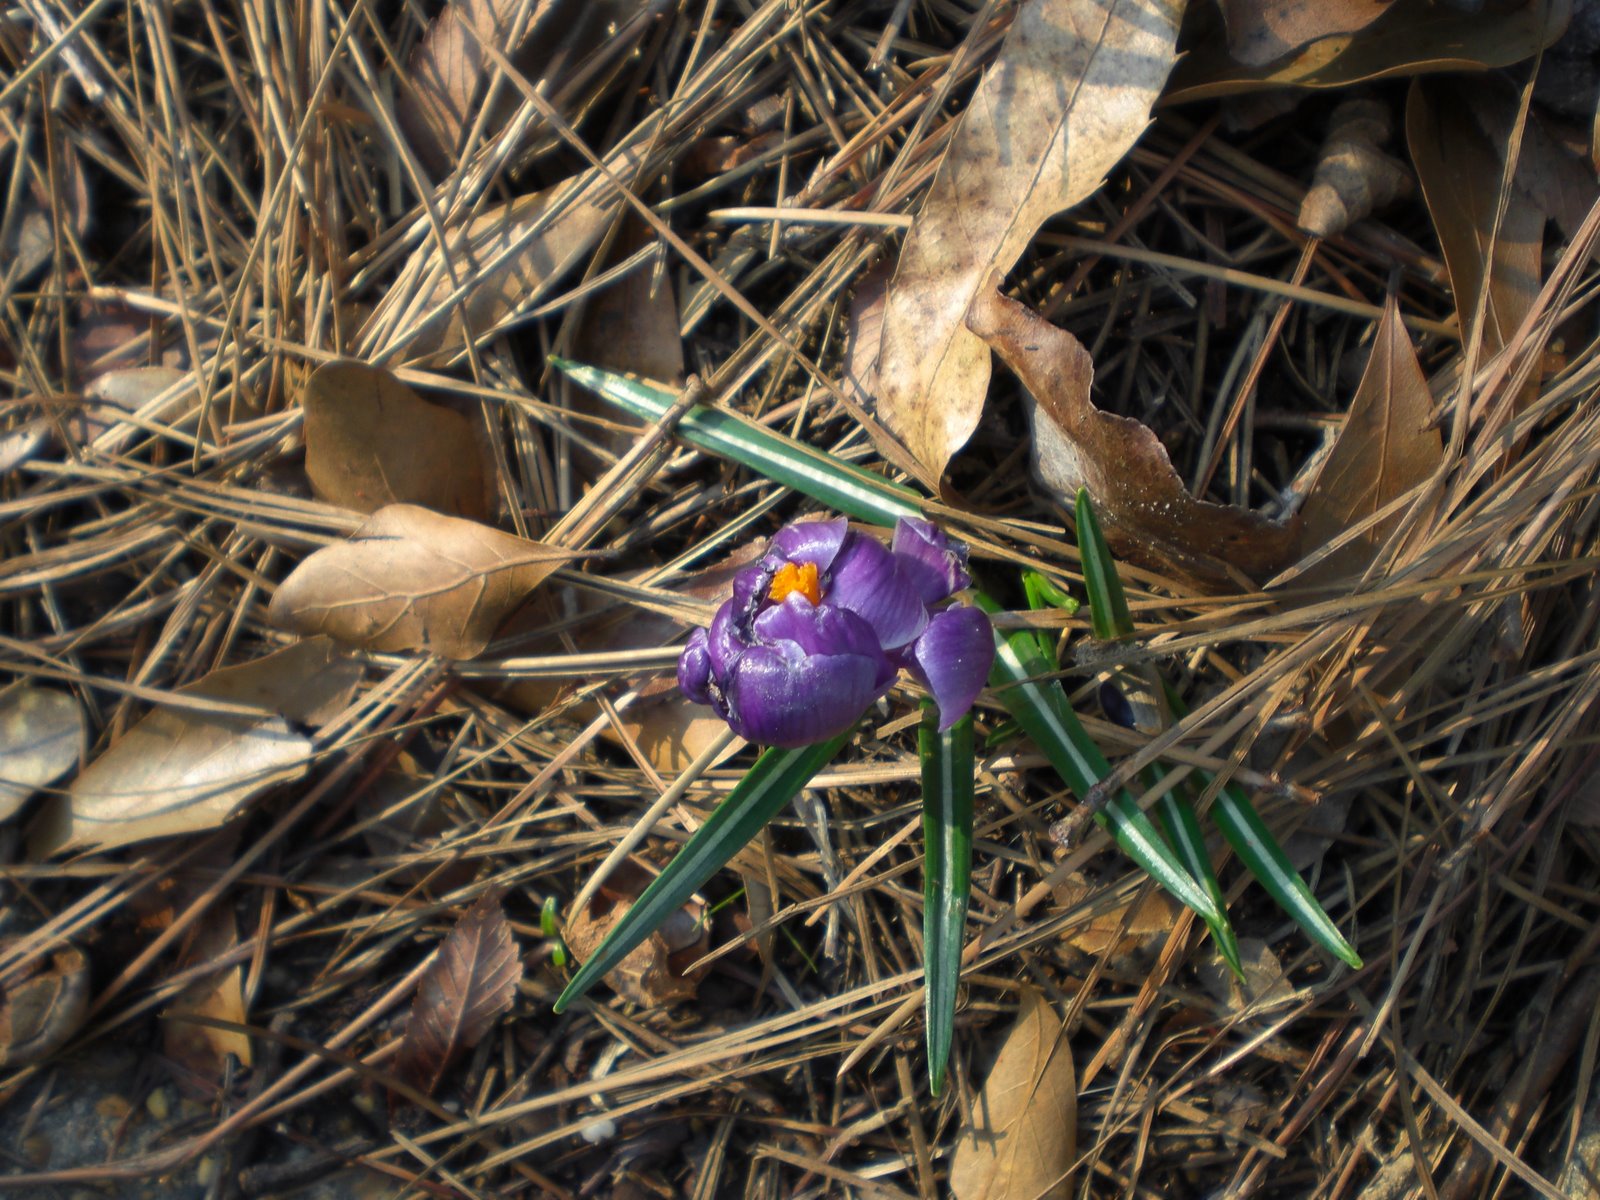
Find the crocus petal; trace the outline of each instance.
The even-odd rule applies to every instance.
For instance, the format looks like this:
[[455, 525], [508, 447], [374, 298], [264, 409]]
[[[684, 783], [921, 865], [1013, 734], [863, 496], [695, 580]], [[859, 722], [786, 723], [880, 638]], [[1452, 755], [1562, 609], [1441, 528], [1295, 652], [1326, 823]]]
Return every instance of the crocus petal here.
[[811, 745], [850, 730], [868, 706], [887, 689], [887, 681], [880, 683], [881, 660], [857, 654], [806, 655], [790, 641], [770, 646], [756, 645], [740, 657], [724, 689], [728, 723], [736, 734], [758, 744], [789, 748]]
[[1119, 688], [1108, 681], [1101, 684], [1098, 690], [1098, 697], [1101, 708], [1107, 718], [1117, 725], [1130, 729], [1137, 728], [1133, 708]]
[[762, 643], [784, 641], [793, 643], [806, 655], [851, 654], [883, 661], [885, 670], [892, 676], [894, 670], [883, 654], [874, 630], [865, 620], [853, 612], [830, 605], [813, 606], [801, 593], [791, 593], [784, 601], [761, 612], [754, 621], [754, 633]]
[[737, 627], [738, 603], [736, 599], [722, 603], [708, 629], [706, 646], [711, 674], [718, 679], [725, 677], [739, 656], [748, 648], [748, 641], [740, 635]]
[[830, 568], [848, 533], [848, 523], [845, 517], [827, 521], [802, 521], [787, 526], [773, 536], [768, 556], [776, 556], [787, 562], [814, 564], [823, 574]]
[[897, 522], [891, 547], [902, 571], [916, 589], [925, 604], [936, 604], [970, 585], [971, 579], [966, 567], [966, 548], [958, 543], [952, 544], [942, 531], [925, 519], [903, 517]]
[[958, 606], [947, 609], [935, 615], [911, 648], [907, 664], [920, 681], [931, 691], [940, 711], [940, 730], [947, 729], [969, 711], [988, 677], [995, 653], [993, 631], [988, 616], [979, 608]]
[[696, 629], [691, 634], [679, 659], [677, 673], [680, 688], [691, 701], [698, 704], [711, 704], [711, 698], [709, 686], [712, 674], [711, 658], [708, 652], [708, 635], [706, 629]]
[[924, 630], [928, 620], [927, 610], [917, 590], [904, 576], [895, 557], [880, 542], [862, 535], [852, 535], [846, 539], [835, 560], [823, 590], [824, 602], [856, 613], [871, 625], [884, 649], [892, 650], [908, 644]]

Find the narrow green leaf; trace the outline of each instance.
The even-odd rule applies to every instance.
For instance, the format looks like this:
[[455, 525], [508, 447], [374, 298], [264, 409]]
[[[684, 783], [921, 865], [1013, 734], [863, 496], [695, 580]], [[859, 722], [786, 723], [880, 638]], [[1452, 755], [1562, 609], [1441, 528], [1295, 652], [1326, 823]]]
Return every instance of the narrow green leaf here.
[[848, 740], [849, 734], [800, 749], [768, 749], [612, 930], [563, 991], [554, 1008], [557, 1013], [586, 992], [681, 907], [707, 880], [742, 848], [838, 753]]
[[1213, 818], [1246, 867], [1280, 906], [1316, 943], [1353, 968], [1359, 969], [1363, 964], [1362, 959], [1333, 923], [1242, 791], [1230, 784], [1218, 795], [1213, 811]]
[[[915, 492], [828, 454], [772, 432], [738, 414], [711, 406], [695, 405], [681, 415], [675, 432], [685, 441], [711, 453], [743, 465], [780, 484], [791, 487], [846, 515], [885, 526], [893, 526], [899, 517], [921, 515], [921, 501]], [[551, 355], [550, 362], [575, 381], [643, 420], [659, 420], [671, 410], [678, 397], [672, 392], [611, 372]]]
[[919, 737], [923, 790], [925, 849], [924, 882], [924, 948], [927, 1063], [932, 1094], [938, 1096], [943, 1086], [953, 1035], [957, 992], [969, 894], [974, 811], [974, 774], [973, 722], [970, 713], [941, 734], [938, 729], [939, 711], [936, 705], [924, 701]]
[[[1244, 978], [1236, 934], [1227, 915], [1225, 898], [1206, 849], [1205, 840], [1193, 808], [1188, 799], [1169, 791], [1161, 797], [1156, 806], [1164, 828], [1181, 862], [1206, 891], [1223, 917], [1219, 922], [1207, 922], [1219, 954], [1237, 977]], [[1158, 784], [1165, 774], [1159, 766], [1151, 765], [1144, 777]]]
[[[1112, 640], [1133, 634], [1134, 627], [1116, 562], [1102, 533], [1088, 491], [1080, 488], [1076, 497], [1075, 516], [1086, 591], [1090, 605], [1091, 630], [1096, 640]], [[1220, 918], [1206, 921], [1221, 956], [1236, 975], [1243, 976], [1236, 935], [1227, 916], [1225, 898], [1206, 849], [1204, 837], [1188, 799], [1169, 790], [1155, 806], [1180, 861], [1211, 898]], [[1148, 784], [1159, 784], [1166, 773], [1154, 763], [1141, 774]], [[1163, 685], [1152, 667], [1144, 677], [1146, 690], [1153, 691]], [[1112, 672], [1114, 684], [1121, 672]]]
[[[1227, 784], [1218, 795], [1212, 811], [1213, 818], [1249, 872], [1313, 941], [1353, 968], [1361, 968], [1363, 961], [1321, 906], [1247, 796], [1237, 785]], [[1169, 686], [1166, 698], [1175, 715], [1181, 718], [1188, 710]], [[1210, 783], [1211, 774], [1199, 770], [1197, 775], [1202, 787]]]
[[1131, 615], [1114, 560], [1100, 528], [1087, 489], [1079, 488], [1074, 506], [1078, 541], [1090, 610], [1091, 626], [1095, 639], [1110, 640], [1130, 635], [1133, 631]]
[[[1037, 678], [1051, 671], [1028, 631], [1015, 631], [1008, 637], [996, 635], [997, 651], [991, 681], [1003, 703], [1055, 767], [1065, 783], [1080, 797], [1087, 796], [1098, 781], [1110, 773], [1110, 764], [1080, 724], [1058, 681]], [[1181, 865], [1134, 799], [1123, 789], [1093, 816], [1126, 854], [1208, 924], [1222, 917], [1215, 903]], [[999, 611], [999, 605], [980, 592], [975, 599], [989, 612]]]

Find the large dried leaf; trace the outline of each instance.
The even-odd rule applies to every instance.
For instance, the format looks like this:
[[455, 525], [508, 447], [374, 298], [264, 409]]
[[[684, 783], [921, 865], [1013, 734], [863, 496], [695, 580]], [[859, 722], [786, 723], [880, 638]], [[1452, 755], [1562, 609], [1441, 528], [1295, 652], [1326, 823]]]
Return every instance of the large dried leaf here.
[[[670, 276], [656, 268], [659, 259], [631, 269], [622, 279], [602, 290], [588, 301], [573, 341], [573, 356], [584, 363], [674, 386], [681, 384], [685, 367], [678, 306]], [[639, 221], [629, 219], [611, 255], [613, 266], [650, 243], [652, 237]], [[602, 411], [589, 389], [575, 388], [575, 392], [597, 406], [595, 412]], [[603, 410], [607, 416], [614, 416], [616, 411], [608, 407]]]
[[445, 514], [483, 520], [489, 515], [488, 475], [482, 443], [470, 420], [449, 408], [426, 401], [385, 369], [351, 361], [326, 363], [310, 377], [301, 400], [305, 419], [306, 471], [318, 496], [365, 514], [394, 503], [416, 504]]
[[[454, 0], [439, 12], [412, 54], [404, 87], [396, 103], [396, 116], [423, 165], [441, 177], [455, 165], [465, 132], [477, 121], [496, 68], [483, 46], [484, 42], [503, 52], [522, 75], [554, 94], [565, 77], [590, 66], [592, 54], [609, 40], [617, 38], [627, 22], [663, 5], [663, 0]], [[520, 93], [507, 83], [500, 90], [483, 125], [487, 136], [495, 136], [521, 99]], [[639, 22], [631, 30], [636, 37], [645, 27]], [[614, 57], [621, 58], [622, 48], [612, 47]]]
[[[462, 136], [475, 117], [474, 101], [481, 96], [494, 68], [481, 43], [505, 50], [514, 50], [524, 39], [548, 36], [547, 21], [559, 7], [572, 8], [571, 0], [455, 0], [440, 10], [413, 52], [406, 75], [409, 86], [401, 90], [394, 112], [412, 147], [426, 167], [437, 175], [445, 173], [454, 161]], [[519, 14], [531, 9], [522, 26], [523, 38], [513, 38]], [[516, 94], [507, 87], [506, 102]]]
[[1482, 355], [1486, 358], [1505, 347], [1530, 309], [1542, 284], [1542, 252], [1546, 210], [1514, 191], [1496, 230], [1496, 216], [1506, 166], [1504, 142], [1498, 145], [1485, 134], [1474, 114], [1474, 103], [1469, 91], [1453, 81], [1416, 80], [1411, 87], [1407, 112], [1407, 137], [1416, 170], [1443, 252], [1464, 331], [1480, 318], [1476, 307], [1486, 272], [1489, 281], [1484, 302]]
[[949, 1187], [954, 1200], [1014, 1200], [1024, 1197], [1053, 1200], [1070, 1195], [1068, 1172], [1076, 1156], [1077, 1109], [1075, 1072], [1065, 1027], [1039, 990], [1025, 988], [1018, 1015], [956, 1144]]
[[[1320, 38], [1281, 61], [1252, 66], [1236, 60], [1221, 25], [1200, 34], [1173, 73], [1163, 104], [1182, 103], [1212, 97], [1285, 87], [1332, 88], [1378, 78], [1502, 67], [1527, 59], [1555, 41], [1565, 29], [1571, 12], [1570, 0], [1501, 0], [1477, 10], [1428, 0], [1398, 0], [1380, 19], [1359, 32]], [[1193, 11], [1203, 17], [1207, 6], [1195, 5]]]
[[1306, 44], [1332, 35], [1352, 33], [1365, 28], [1385, 12], [1395, 0], [1222, 0], [1230, 52], [1237, 61], [1254, 66], [1269, 63]]
[[[1439, 430], [1430, 426], [1433, 398], [1392, 296], [1381, 318], [1362, 379], [1343, 429], [1304, 506], [1305, 548], [1315, 550], [1428, 479], [1442, 461], [1443, 445]], [[1361, 570], [1399, 522], [1402, 514], [1393, 514], [1372, 526], [1335, 556], [1341, 569]]]
[[410, 505], [391, 505], [370, 516], [346, 541], [320, 549], [299, 565], [280, 585], [269, 607], [269, 620], [281, 627], [305, 634], [327, 633], [340, 641], [378, 651], [426, 650], [454, 659], [470, 658], [481, 652], [502, 622], [546, 576], [574, 554], [479, 524]]
[[1395, 0], [1222, 0], [1222, 15], [1227, 22], [1227, 47], [1237, 60], [1257, 68], [1307, 44], [1335, 34], [1354, 34], [1355, 30], [1364, 29], [1388, 10]]
[[442, 943], [436, 960], [419, 982], [397, 1062], [398, 1074], [430, 1095], [456, 1056], [479, 1043], [499, 1016], [510, 1008], [524, 972], [520, 954], [497, 893], [486, 893], [462, 917]]
[[[480, 337], [518, 309], [530, 305], [589, 253], [616, 215], [621, 200], [612, 184], [593, 168], [541, 192], [523, 196], [446, 231], [444, 256], [433, 237], [423, 243], [356, 338], [358, 356], [376, 362], [403, 352], [407, 359], [425, 359], [458, 349], [466, 343], [468, 330]], [[609, 156], [607, 167], [622, 183], [632, 183], [645, 155], [641, 143], [636, 141]]]
[[78, 765], [86, 746], [86, 722], [80, 703], [72, 694], [62, 691], [26, 686], [0, 695], [0, 821], [15, 815], [31, 796]]
[[1271, 576], [1293, 559], [1297, 533], [1295, 525], [1273, 523], [1248, 510], [1199, 500], [1189, 494], [1157, 436], [1139, 421], [1097, 410], [1089, 397], [1094, 367], [1079, 341], [1017, 302], [991, 292], [973, 306], [968, 322], [1021, 379], [1029, 394], [1028, 410], [1033, 432], [1033, 467], [1038, 480], [1069, 506], [1079, 487], [1089, 489], [1109, 543], [1121, 555], [1153, 566], [1173, 569], [1203, 584], [1226, 585], [1240, 572], [1256, 580]]
[[66, 795], [53, 803], [33, 832], [32, 849], [40, 857], [64, 850], [106, 849], [155, 837], [196, 832], [218, 826], [247, 801], [277, 783], [302, 777], [310, 761], [314, 744], [302, 727], [321, 723], [344, 707], [360, 682], [361, 668], [327, 639], [313, 639], [247, 664], [220, 669], [179, 690], [178, 695], [193, 700], [211, 700], [253, 712], [206, 711], [199, 707], [157, 707], [78, 776]]
[[983, 77], [904, 245], [885, 305], [878, 376], [881, 418], [936, 479], [977, 426], [990, 373], [989, 350], [964, 324], [968, 308], [1022, 253], [1045, 219], [1091, 194], [1142, 132], [1172, 65], [1182, 5], [1166, 0], [1034, 0], [1021, 8], [995, 63]]
[[[709, 926], [702, 903], [693, 899], [677, 910], [603, 978], [620, 997], [646, 1008], [694, 999], [705, 968], [690, 972], [688, 968], [706, 953], [709, 945]], [[571, 914], [563, 930], [563, 938], [579, 961], [588, 961], [614, 927], [621, 921], [654, 878], [640, 867], [624, 861], [613, 871], [584, 909]]]
[[[213, 1098], [229, 1077], [229, 1057], [245, 1068], [254, 1065], [251, 1038], [243, 1032], [185, 1020], [188, 1015], [244, 1025], [248, 1015], [243, 988], [243, 965], [236, 963], [188, 985], [163, 1011], [162, 1044], [163, 1053], [179, 1070], [174, 1073], [181, 1089], [198, 1098]], [[178, 956], [178, 970], [221, 959], [238, 945], [237, 921], [231, 905], [211, 904], [195, 924]]]

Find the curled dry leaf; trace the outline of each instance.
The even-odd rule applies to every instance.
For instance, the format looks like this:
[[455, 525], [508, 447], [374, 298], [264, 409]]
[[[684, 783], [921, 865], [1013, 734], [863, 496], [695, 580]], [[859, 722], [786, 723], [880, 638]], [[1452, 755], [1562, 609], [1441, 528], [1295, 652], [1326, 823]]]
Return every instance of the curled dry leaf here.
[[949, 1187], [954, 1200], [1014, 1200], [1021, 1197], [1056, 1200], [1070, 1194], [1068, 1173], [1076, 1157], [1077, 1110], [1076, 1079], [1066, 1028], [1041, 993], [1031, 987], [1024, 990], [1018, 1016], [956, 1142]]
[[[1443, 459], [1443, 442], [1439, 430], [1431, 426], [1432, 396], [1392, 296], [1379, 323], [1368, 361], [1345, 424], [1302, 510], [1305, 549], [1317, 549], [1430, 478]], [[1369, 564], [1377, 549], [1401, 521], [1403, 513], [1392, 513], [1321, 564], [1321, 573], [1359, 571]]]
[[0, 821], [13, 817], [36, 791], [54, 782], [78, 765], [86, 748], [86, 721], [80, 702], [68, 692], [36, 687], [24, 686], [0, 695]]
[[470, 658], [480, 653], [503, 621], [545, 577], [575, 554], [468, 521], [410, 505], [391, 505], [370, 516], [346, 541], [320, 549], [299, 565], [280, 585], [269, 607], [269, 619], [280, 627], [308, 635], [324, 633], [347, 643], [378, 651], [426, 650], [454, 659]]
[[[236, 963], [190, 983], [162, 1012], [162, 1045], [165, 1056], [178, 1067], [175, 1078], [181, 1089], [201, 1099], [212, 1099], [230, 1075], [227, 1061], [230, 1056], [245, 1068], [253, 1065], [252, 1043], [248, 1034], [184, 1020], [185, 1016], [194, 1015], [243, 1025], [248, 1017], [243, 988], [243, 965]], [[178, 956], [177, 970], [219, 960], [238, 945], [237, 923], [231, 905], [213, 903], [193, 926]]]
[[[517, 198], [446, 231], [444, 255], [432, 236], [421, 245], [356, 338], [357, 356], [374, 362], [398, 355], [420, 361], [457, 350], [465, 344], [469, 328], [474, 337], [482, 336], [511, 314], [534, 303], [557, 280], [589, 253], [616, 215], [620, 200], [610, 180], [593, 168], [547, 190]], [[608, 170], [620, 181], [630, 185], [644, 160], [643, 142], [635, 141], [606, 158]]]
[[[344, 708], [360, 683], [361, 669], [328, 639], [318, 637], [252, 662], [220, 669], [179, 690], [194, 706], [156, 708], [96, 759], [44, 813], [32, 833], [31, 849], [38, 858], [68, 850], [107, 849], [159, 836], [189, 833], [217, 827], [246, 802], [275, 784], [303, 776], [315, 746], [303, 727], [319, 725]], [[222, 701], [222, 710], [205, 711], [203, 701]]]
[[10, 969], [0, 981], [0, 1067], [12, 1070], [44, 1059], [66, 1042], [81, 1024], [87, 1011], [90, 977], [87, 955], [74, 946], [66, 945], [55, 949], [47, 958], [41, 955]]
[[1229, 51], [1238, 62], [1253, 66], [1268, 64], [1304, 45], [1332, 35], [1353, 33], [1364, 28], [1386, 12], [1395, 0], [1222, 0]]
[[[1487, 359], [1507, 344], [1534, 303], [1543, 279], [1542, 249], [1546, 212], [1535, 196], [1513, 194], [1495, 228], [1500, 192], [1506, 168], [1504, 140], [1498, 144], [1487, 135], [1474, 114], [1476, 106], [1470, 91], [1454, 81], [1416, 80], [1411, 87], [1407, 109], [1407, 137], [1416, 171], [1444, 256], [1464, 334], [1481, 315], [1483, 323], [1482, 358]], [[1489, 280], [1482, 314], [1476, 310], [1486, 272]], [[1509, 122], [1500, 127], [1502, 138], [1509, 135]]]
[[1388, 105], [1376, 100], [1358, 99], [1344, 102], [1335, 109], [1316, 167], [1313, 182], [1302, 203], [1297, 221], [1301, 229], [1320, 237], [1329, 237], [1410, 192], [1410, 176], [1405, 167], [1382, 151], [1392, 132]]
[[[1507, 66], [1531, 57], [1560, 37], [1571, 15], [1571, 0], [1502, 0], [1478, 8], [1419, 0], [1397, 0], [1381, 19], [1357, 32], [1320, 38], [1280, 61], [1254, 67], [1237, 61], [1231, 52], [1222, 26], [1200, 32], [1175, 70], [1162, 104], [1177, 104], [1212, 97], [1285, 87], [1333, 88], [1373, 79], [1437, 72], [1482, 70]], [[1203, 17], [1207, 6], [1194, 5], [1191, 11]]]
[[979, 84], [903, 248], [884, 309], [878, 380], [881, 419], [936, 480], [971, 435], [981, 415], [990, 374], [989, 349], [964, 325], [968, 308], [1022, 253], [1045, 219], [1091, 194], [1141, 134], [1173, 63], [1182, 4], [1157, 0], [1035, 0], [1021, 8], [996, 61]]
[[456, 1056], [479, 1043], [500, 1016], [510, 1008], [523, 974], [521, 956], [497, 892], [488, 892], [467, 910], [440, 946], [436, 960], [419, 982], [396, 1065], [400, 1075], [426, 1094], [431, 1094]]
[[[521, 0], [455, 0], [440, 10], [413, 52], [395, 108], [396, 117], [418, 159], [437, 177], [446, 173], [454, 161], [464, 133], [475, 117], [475, 106], [495, 68], [479, 41], [513, 53], [527, 40], [550, 37], [547, 21], [561, 7], [571, 7], [570, 0], [536, 0], [530, 5]], [[516, 16], [523, 9], [532, 9], [520, 31], [514, 28]], [[514, 94], [508, 89], [496, 111], [502, 116]], [[498, 121], [487, 126], [493, 132]]]
[[1070, 506], [1078, 488], [1088, 488], [1112, 548], [1120, 555], [1156, 568], [1170, 568], [1200, 583], [1221, 586], [1236, 582], [1239, 573], [1254, 579], [1270, 577], [1292, 560], [1298, 535], [1296, 523], [1277, 524], [1245, 509], [1198, 500], [1188, 493], [1157, 436], [1139, 421], [1097, 410], [1089, 397], [1093, 371], [1088, 353], [1071, 334], [1056, 327], [1021, 304], [992, 291], [973, 305], [968, 323], [1016, 373], [1029, 394], [1027, 407], [1033, 431], [1032, 467], [1039, 482]]
[[[642, 1007], [652, 1007], [694, 999], [704, 969], [688, 973], [687, 968], [707, 952], [709, 945], [709, 927], [702, 903], [696, 899], [685, 904], [605, 976], [605, 983], [624, 999]], [[613, 871], [584, 910], [570, 915], [565, 924], [562, 937], [580, 962], [588, 960], [653, 879], [644, 869], [625, 861]]]
[[[442, 177], [456, 164], [465, 133], [477, 121], [496, 69], [483, 44], [500, 49], [523, 76], [555, 95], [568, 76], [590, 72], [596, 51], [603, 49], [613, 60], [624, 61], [628, 43], [645, 33], [648, 12], [663, 7], [663, 0], [470, 0], [454, 0], [440, 11], [413, 52], [395, 114], [414, 151], [435, 177]], [[497, 133], [522, 97], [511, 85], [505, 84], [483, 123], [489, 137]], [[525, 9], [529, 12], [518, 28], [517, 17]]]
[[[1133, 966], [1133, 961], [1153, 949], [1156, 941], [1170, 933], [1181, 911], [1167, 893], [1153, 886], [1145, 886], [1127, 902], [1095, 913], [1082, 923], [1071, 926], [1064, 935], [1069, 943], [1085, 954], [1106, 957], [1113, 966]], [[1051, 888], [1058, 907], [1069, 909], [1094, 898], [1100, 889], [1077, 873]]]
[[448, 408], [426, 401], [387, 370], [352, 361], [326, 363], [310, 377], [301, 400], [305, 420], [306, 470], [316, 494], [333, 503], [367, 514], [392, 503], [411, 503], [450, 515], [482, 520], [488, 518], [491, 499], [483, 445], [470, 419]]

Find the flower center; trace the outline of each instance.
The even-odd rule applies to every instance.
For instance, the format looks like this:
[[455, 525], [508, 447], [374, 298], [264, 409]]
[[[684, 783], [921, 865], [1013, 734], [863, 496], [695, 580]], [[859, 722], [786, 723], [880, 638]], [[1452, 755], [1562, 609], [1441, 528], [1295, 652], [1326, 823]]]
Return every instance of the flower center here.
[[814, 563], [784, 563], [775, 573], [770, 587], [769, 598], [772, 602], [779, 603], [792, 593], [800, 593], [814, 606], [821, 603], [821, 589], [818, 570]]

